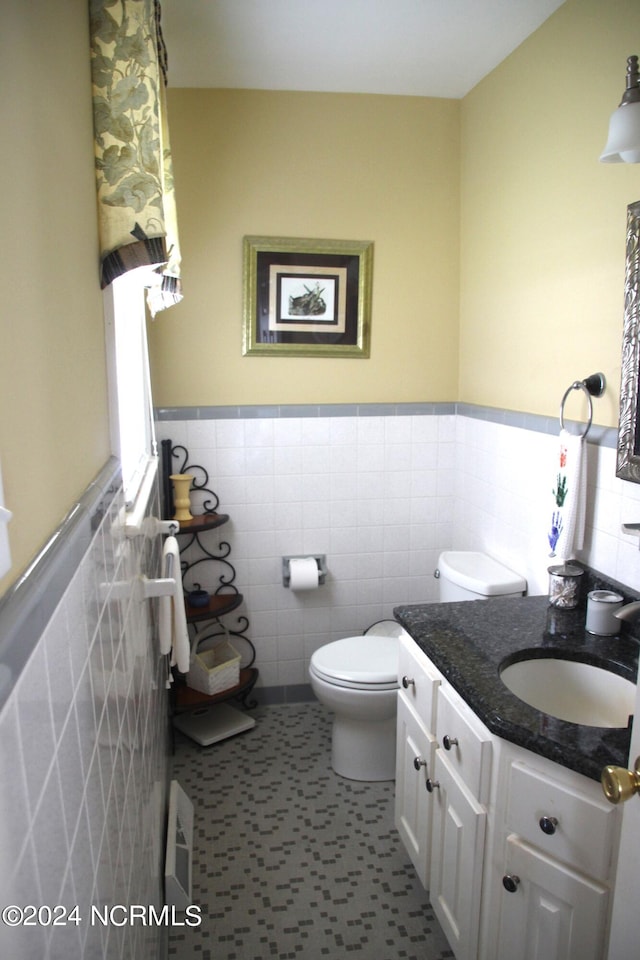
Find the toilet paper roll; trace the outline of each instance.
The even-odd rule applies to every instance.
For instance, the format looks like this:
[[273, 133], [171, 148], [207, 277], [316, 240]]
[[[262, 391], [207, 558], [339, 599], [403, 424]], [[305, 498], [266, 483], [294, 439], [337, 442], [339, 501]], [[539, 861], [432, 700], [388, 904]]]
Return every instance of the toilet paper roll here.
[[316, 589], [319, 583], [319, 572], [316, 560], [312, 557], [307, 557], [303, 558], [294, 558], [289, 561], [290, 573], [290, 589], [294, 591], [300, 591]]

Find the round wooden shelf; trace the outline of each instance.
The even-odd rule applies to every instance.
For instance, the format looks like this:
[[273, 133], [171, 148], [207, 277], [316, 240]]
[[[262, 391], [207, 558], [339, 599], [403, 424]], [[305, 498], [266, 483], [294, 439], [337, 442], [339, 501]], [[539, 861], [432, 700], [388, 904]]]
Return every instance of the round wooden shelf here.
[[188, 599], [185, 597], [185, 606], [187, 622], [191, 623], [209, 619], [213, 619], [228, 613], [240, 606], [243, 601], [243, 595], [239, 593], [231, 593], [227, 594], [219, 594], [211, 596], [207, 605], [195, 607], [189, 604]]
[[192, 709], [200, 705], [213, 704], [242, 696], [243, 693], [248, 694], [255, 684], [258, 677], [258, 668], [241, 668], [238, 684], [233, 687], [214, 695], [209, 695], [193, 689], [185, 685], [177, 686], [175, 690], [175, 711], [178, 712]]
[[229, 519], [229, 515], [225, 514], [212, 513], [194, 516], [191, 520], [184, 521], [180, 521], [180, 528], [177, 535], [191, 533], [197, 533], [216, 528], [227, 523]]

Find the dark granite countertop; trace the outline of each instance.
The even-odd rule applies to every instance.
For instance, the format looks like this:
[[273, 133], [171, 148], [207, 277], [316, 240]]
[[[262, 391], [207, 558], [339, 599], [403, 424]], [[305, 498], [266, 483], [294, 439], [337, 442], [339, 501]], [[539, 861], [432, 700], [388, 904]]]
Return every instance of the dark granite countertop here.
[[509, 691], [499, 678], [499, 668], [504, 662], [539, 657], [567, 658], [603, 666], [635, 682], [637, 673], [639, 642], [625, 623], [621, 636], [610, 638], [593, 636], [585, 632], [585, 607], [583, 602], [576, 610], [561, 610], [550, 606], [545, 596], [398, 606], [394, 611], [395, 617], [491, 732], [502, 738], [598, 781], [603, 767], [608, 764], [627, 766], [631, 731], [627, 729], [588, 727], [556, 719], [529, 706]]

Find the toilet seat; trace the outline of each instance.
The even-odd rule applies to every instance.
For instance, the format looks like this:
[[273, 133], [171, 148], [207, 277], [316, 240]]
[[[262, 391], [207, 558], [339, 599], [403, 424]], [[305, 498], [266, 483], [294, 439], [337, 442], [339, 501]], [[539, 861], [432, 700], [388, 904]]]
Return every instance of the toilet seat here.
[[398, 669], [398, 637], [369, 635], [353, 637], [349, 637], [327, 644], [315, 651], [311, 658], [310, 669], [316, 676], [328, 683], [352, 689], [384, 691], [397, 689], [398, 685], [397, 673]]

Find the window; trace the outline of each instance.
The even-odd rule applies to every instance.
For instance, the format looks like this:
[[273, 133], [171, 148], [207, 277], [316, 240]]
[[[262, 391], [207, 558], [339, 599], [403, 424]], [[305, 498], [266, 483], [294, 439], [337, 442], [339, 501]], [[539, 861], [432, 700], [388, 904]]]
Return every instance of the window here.
[[127, 510], [136, 515], [145, 510], [148, 497], [157, 469], [156, 447], [151, 394], [145, 309], [145, 279], [149, 268], [142, 268], [128, 272], [114, 280], [104, 293], [109, 386], [112, 451], [121, 460], [123, 481]]
[[11, 519], [12, 515], [10, 511], [4, 506], [4, 497], [2, 479], [2, 474], [0, 469], [0, 578], [11, 569], [11, 560], [9, 539], [7, 525]]

